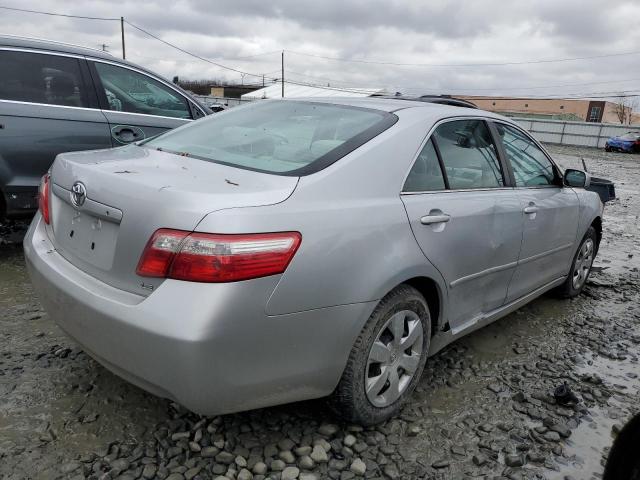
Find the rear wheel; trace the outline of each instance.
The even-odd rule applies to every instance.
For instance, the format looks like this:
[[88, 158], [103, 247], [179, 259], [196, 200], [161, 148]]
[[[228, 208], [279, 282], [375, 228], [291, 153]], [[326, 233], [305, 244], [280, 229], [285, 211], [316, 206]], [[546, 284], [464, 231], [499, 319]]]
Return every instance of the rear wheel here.
[[591, 269], [597, 250], [597, 235], [594, 227], [589, 227], [574, 257], [570, 273], [565, 282], [556, 290], [562, 297], [569, 298], [579, 295], [583, 289], [590, 273]]
[[383, 421], [396, 414], [413, 391], [423, 371], [429, 349], [431, 326], [429, 311], [424, 298], [415, 288], [402, 284], [382, 299], [372, 314], [353, 347], [341, 379], [330, 400], [332, 407], [347, 420], [365, 425], [372, 425]]
[[605, 146], [605, 150], [606, 152], [610, 152], [612, 151], [611, 147], [607, 146]]

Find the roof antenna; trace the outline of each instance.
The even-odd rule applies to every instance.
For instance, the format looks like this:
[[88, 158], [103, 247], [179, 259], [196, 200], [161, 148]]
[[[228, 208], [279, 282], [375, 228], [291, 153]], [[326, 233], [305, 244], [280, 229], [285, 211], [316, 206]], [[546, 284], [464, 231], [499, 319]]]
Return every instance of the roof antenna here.
[[583, 169], [585, 172], [589, 172], [588, 171], [584, 157], [581, 157], [581, 161], [583, 166]]

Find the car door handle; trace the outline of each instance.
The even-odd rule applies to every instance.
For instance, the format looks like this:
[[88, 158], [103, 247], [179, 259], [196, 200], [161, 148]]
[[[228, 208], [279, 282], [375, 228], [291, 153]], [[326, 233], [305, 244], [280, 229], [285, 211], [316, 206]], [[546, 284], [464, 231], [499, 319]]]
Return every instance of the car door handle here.
[[534, 206], [528, 206], [524, 208], [524, 213], [527, 214], [532, 214], [537, 212], [538, 211], [538, 207]]
[[143, 131], [135, 127], [123, 126], [119, 126], [112, 129], [112, 133], [115, 138], [119, 141], [123, 143], [129, 143], [135, 141], [144, 139]]
[[449, 222], [450, 218], [450, 215], [444, 214], [430, 214], [423, 216], [420, 220], [421, 224], [425, 225], [429, 225]]

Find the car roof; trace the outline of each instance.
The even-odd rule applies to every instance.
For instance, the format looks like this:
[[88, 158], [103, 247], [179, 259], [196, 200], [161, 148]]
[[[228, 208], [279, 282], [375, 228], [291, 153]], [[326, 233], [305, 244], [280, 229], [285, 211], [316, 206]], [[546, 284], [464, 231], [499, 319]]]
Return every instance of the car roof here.
[[37, 38], [26, 37], [0, 34], [0, 46], [5, 46], [43, 50], [61, 53], [66, 53], [78, 55], [89, 56], [111, 60], [120, 60], [108, 53], [101, 50], [67, 43]]
[[374, 109], [392, 113], [398, 111], [411, 108], [419, 108], [427, 110], [430, 115], [439, 116], [482, 116], [506, 120], [513, 123], [505, 117], [497, 114], [476, 108], [470, 108], [439, 103], [433, 103], [405, 98], [399, 99], [388, 97], [341, 97], [333, 96], [331, 97], [284, 98], [284, 100], [295, 101], [302, 101], [332, 104]]

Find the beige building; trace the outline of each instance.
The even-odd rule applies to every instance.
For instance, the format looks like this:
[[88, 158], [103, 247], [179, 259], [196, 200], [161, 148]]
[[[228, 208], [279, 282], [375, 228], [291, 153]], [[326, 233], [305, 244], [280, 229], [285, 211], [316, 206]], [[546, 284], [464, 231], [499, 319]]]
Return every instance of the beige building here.
[[[608, 101], [581, 99], [551, 99], [472, 96], [455, 96], [472, 102], [482, 109], [495, 112], [509, 116], [513, 116], [594, 122], [613, 123], [617, 124], [621, 123], [616, 112], [616, 104]], [[631, 113], [631, 123], [640, 119], [638, 114]], [[624, 123], [630, 123], [627, 118]]]

